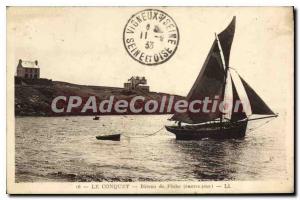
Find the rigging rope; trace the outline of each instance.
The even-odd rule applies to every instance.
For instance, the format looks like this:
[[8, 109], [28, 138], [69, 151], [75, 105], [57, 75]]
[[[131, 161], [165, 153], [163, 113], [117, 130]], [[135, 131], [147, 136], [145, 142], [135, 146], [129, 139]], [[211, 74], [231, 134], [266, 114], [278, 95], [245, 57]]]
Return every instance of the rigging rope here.
[[[150, 134], [145, 135], [141, 136], [129, 136], [125, 134], [123, 134], [121, 135], [127, 138], [144, 138], [156, 135], [158, 133], [165, 128], [163, 127], [165, 126], [162, 127], [158, 130]], [[249, 128], [248, 131], [248, 133], [253, 132], [259, 128], [263, 127], [265, 125], [275, 119], [276, 118], [273, 118], [269, 120], [264, 123], [263, 123], [258, 126], [253, 128]]]
[[[121, 135], [127, 138], [144, 138], [156, 135], [158, 133], [165, 128], [164, 126], [162, 127], [156, 131], [152, 133], [146, 135], [140, 136], [129, 136], [125, 134], [123, 134]], [[248, 133], [256, 131], [257, 129], [262, 127], [268, 123], [275, 119], [276, 118], [271, 118], [271, 119], [267, 121], [264, 123], [260, 124], [260, 125], [253, 128], [248, 128]]]
[[249, 132], [247, 133], [253, 132], [257, 129], [260, 128], [270, 122], [276, 118], [271, 118], [271, 119], [267, 121], [264, 123], [263, 123], [256, 127], [248, 129]]
[[156, 134], [162, 130], [163, 128], [164, 130], [164, 125], [163, 127], [156, 131], [150, 134], [145, 135], [141, 136], [130, 136], [122, 134], [122, 136], [124, 136], [128, 138], [144, 138], [152, 136]]

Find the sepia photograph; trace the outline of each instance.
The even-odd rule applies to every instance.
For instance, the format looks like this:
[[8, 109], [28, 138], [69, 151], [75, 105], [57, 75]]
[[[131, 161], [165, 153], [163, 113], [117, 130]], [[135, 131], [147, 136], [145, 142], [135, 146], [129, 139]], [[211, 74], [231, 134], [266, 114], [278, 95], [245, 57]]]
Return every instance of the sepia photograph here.
[[294, 7], [60, 7], [8, 6], [6, 10], [7, 148], [7, 193], [12, 194], [243, 194], [294, 193], [294, 59]]

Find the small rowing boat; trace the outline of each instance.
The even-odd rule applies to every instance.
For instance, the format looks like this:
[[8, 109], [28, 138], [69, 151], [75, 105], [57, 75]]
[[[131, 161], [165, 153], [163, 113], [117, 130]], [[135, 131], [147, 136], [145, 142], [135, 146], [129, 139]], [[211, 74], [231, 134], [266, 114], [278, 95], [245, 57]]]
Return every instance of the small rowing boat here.
[[92, 119], [95, 120], [99, 120], [100, 117], [98, 116], [96, 116]]
[[96, 139], [101, 140], [107, 140], [120, 141], [120, 138], [121, 134], [114, 134], [112, 135], [104, 135], [96, 136]]

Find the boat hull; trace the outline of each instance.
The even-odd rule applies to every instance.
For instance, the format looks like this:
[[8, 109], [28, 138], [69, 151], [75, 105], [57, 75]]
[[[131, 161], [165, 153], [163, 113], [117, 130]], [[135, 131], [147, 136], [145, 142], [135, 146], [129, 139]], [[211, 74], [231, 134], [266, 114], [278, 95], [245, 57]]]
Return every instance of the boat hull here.
[[110, 135], [100, 136], [96, 136], [96, 139], [99, 140], [109, 140], [116, 141], [120, 141], [120, 136], [122, 135], [118, 134], [113, 134], [115, 135]]
[[247, 127], [247, 121], [243, 121], [243, 122], [236, 123], [235, 125], [221, 128], [217, 125], [213, 126], [209, 126], [205, 125], [201, 127], [199, 125], [195, 127], [191, 126], [180, 127], [176, 126], [166, 126], [166, 129], [170, 132], [175, 134], [177, 140], [200, 140], [205, 138], [218, 139], [237, 139], [244, 138], [245, 136], [246, 131]]

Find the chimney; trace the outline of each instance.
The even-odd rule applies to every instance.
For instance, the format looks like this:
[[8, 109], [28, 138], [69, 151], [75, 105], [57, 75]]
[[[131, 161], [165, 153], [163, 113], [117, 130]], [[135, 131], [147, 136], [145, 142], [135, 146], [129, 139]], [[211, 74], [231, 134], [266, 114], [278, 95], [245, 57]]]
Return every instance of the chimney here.
[[20, 58], [17, 66], [18, 67], [22, 67], [22, 60]]

